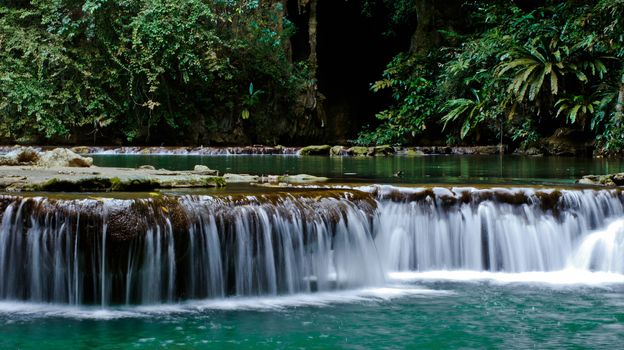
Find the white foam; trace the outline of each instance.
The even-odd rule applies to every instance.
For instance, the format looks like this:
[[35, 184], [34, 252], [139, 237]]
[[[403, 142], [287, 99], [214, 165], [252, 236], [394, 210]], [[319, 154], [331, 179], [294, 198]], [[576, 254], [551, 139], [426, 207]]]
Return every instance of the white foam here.
[[624, 284], [624, 275], [622, 274], [603, 272], [593, 272], [585, 270], [575, 269], [566, 269], [561, 271], [543, 272], [503, 273], [499, 272], [475, 271], [458, 270], [454, 271], [401, 272], [393, 272], [388, 274], [391, 281], [404, 282], [435, 281], [478, 282], [486, 281], [503, 284], [515, 283], [557, 285], [576, 285], [597, 286], [613, 284]]
[[139, 306], [127, 306], [106, 308], [69, 306], [50, 304], [42, 304], [18, 302], [0, 302], [0, 316], [18, 316], [34, 318], [56, 317], [82, 319], [104, 320], [147, 317], [161, 315], [203, 312], [212, 310], [223, 311], [280, 311], [298, 307], [325, 307], [338, 304], [346, 304], [389, 301], [394, 299], [414, 296], [439, 295], [449, 294], [449, 292], [422, 288], [408, 288], [404, 286], [371, 288], [357, 290], [299, 294], [269, 297], [246, 297], [242, 298], [234, 297], [228, 298], [192, 301], [176, 304], [163, 304]]

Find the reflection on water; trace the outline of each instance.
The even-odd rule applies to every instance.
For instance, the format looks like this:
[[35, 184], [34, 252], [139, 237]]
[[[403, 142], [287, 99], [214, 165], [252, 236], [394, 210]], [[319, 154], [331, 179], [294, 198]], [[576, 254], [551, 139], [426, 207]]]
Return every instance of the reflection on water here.
[[93, 155], [94, 161], [97, 166], [132, 167], [147, 165], [174, 170], [190, 170], [197, 164], [206, 165], [221, 172], [264, 174], [294, 174], [305, 173], [345, 181], [407, 183], [534, 183], [545, 182], [570, 183], [584, 175], [613, 173], [624, 171], [624, 161], [619, 159], [603, 159], [560, 157], [480, 156], [457, 156], [383, 157], [360, 158], [354, 157], [309, 157], [287, 156], [217, 156], [135, 155]]

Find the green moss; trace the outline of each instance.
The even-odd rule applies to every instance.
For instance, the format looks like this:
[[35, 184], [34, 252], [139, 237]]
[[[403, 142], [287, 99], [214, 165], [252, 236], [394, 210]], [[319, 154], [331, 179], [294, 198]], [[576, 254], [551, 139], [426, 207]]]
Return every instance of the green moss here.
[[356, 146], [355, 147], [351, 147], [348, 151], [348, 154], [354, 156], [360, 156], [360, 157], [369, 155], [369, 149], [368, 147]]
[[305, 147], [300, 150], [300, 155], [303, 156], [311, 156], [316, 155], [325, 156], [329, 156], [332, 147], [328, 145], [322, 145], [318, 146], [309, 146]]
[[226, 182], [224, 178], [222, 177], [212, 177], [210, 178], [205, 178], [205, 183], [206, 187], [214, 186], [215, 187], [224, 187], [226, 186]]
[[40, 184], [34, 184], [32, 187], [33, 190], [38, 191], [61, 192], [76, 192], [99, 191], [107, 191], [111, 186], [111, 179], [95, 177], [93, 178], [85, 178], [74, 180], [66, 180], [55, 178], [50, 179]]
[[149, 178], [140, 178], [122, 179], [118, 177], [106, 178], [95, 177], [72, 180], [67, 180], [55, 178], [50, 179], [40, 184], [33, 184], [32, 186], [24, 188], [23, 190], [54, 192], [100, 192], [104, 191], [121, 192], [146, 192], [161, 188], [190, 187], [223, 187], [226, 185], [225, 180], [221, 177], [204, 177], [197, 179], [193, 179], [186, 181], [182, 180], [161, 181]]

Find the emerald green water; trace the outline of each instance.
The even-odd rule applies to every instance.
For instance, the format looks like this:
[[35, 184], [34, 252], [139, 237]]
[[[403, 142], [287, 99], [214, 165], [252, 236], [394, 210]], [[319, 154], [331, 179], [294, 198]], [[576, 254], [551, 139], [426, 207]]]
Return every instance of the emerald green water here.
[[[193, 301], [182, 304], [100, 308], [36, 304], [0, 301], [0, 349], [88, 349], [289, 349], [293, 348], [320, 349], [342, 348], [351, 349], [392, 348], [399, 349], [440, 348], [619, 348], [624, 341], [624, 276], [596, 273], [581, 276], [576, 272], [510, 274], [460, 271], [450, 275], [443, 271], [424, 276], [390, 280], [387, 286], [362, 290], [257, 298]], [[475, 157], [444, 156], [373, 158], [344, 158], [277, 156], [99, 156], [94, 156], [96, 165], [136, 167], [145, 164], [176, 170], [192, 169], [195, 164], [204, 164], [224, 172], [262, 174], [305, 173], [358, 182], [491, 183], [548, 183], [569, 184], [582, 175], [624, 171], [623, 161], [567, 158]], [[403, 177], [392, 176], [400, 170]]]
[[517, 284], [501, 284], [494, 282], [430, 282], [400, 286], [358, 296], [355, 292], [332, 297], [303, 298], [291, 297], [181, 306], [101, 311], [43, 307], [39, 310], [23, 310], [0, 314], [0, 348], [41, 349], [66, 348], [117, 349], [148, 349], [163, 348], [186, 349], [284, 349], [297, 348], [318, 349], [339, 348], [358, 349], [381, 348], [525, 348], [618, 348], [624, 340], [624, 289], [621, 285], [596, 287]]
[[[603, 159], [560, 157], [530, 157], [508, 156], [501, 158], [497, 156], [454, 156], [386, 157], [361, 158], [351, 157], [308, 157], [286, 156], [195, 156], [165, 155], [161, 156], [127, 155], [94, 155], [94, 163], [99, 166], [132, 167], [147, 165], [173, 170], [190, 170], [197, 164], [206, 165], [221, 172], [280, 175], [285, 173], [294, 174], [303, 173], [348, 181], [384, 183], [523, 183], [539, 183], [543, 182], [570, 183], [586, 174], [604, 174], [624, 171], [624, 161], [619, 159]], [[395, 176], [401, 170], [401, 176]]]

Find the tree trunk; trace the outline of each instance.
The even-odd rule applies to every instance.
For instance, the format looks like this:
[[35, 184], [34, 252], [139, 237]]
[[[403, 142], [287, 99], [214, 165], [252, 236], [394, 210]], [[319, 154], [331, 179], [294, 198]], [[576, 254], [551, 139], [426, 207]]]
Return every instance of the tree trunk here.
[[616, 116], [617, 120], [621, 122], [624, 117], [624, 75], [623, 73], [621, 80], [616, 106]]
[[316, 82], [317, 76], [318, 65], [317, 52], [317, 28], [318, 24], [317, 19], [317, 0], [309, 0], [309, 26], [308, 30], [309, 38], [310, 53], [309, 58], [309, 66], [312, 77]]
[[[287, 5], [289, 0], [281, 0], [281, 12], [279, 15], [279, 30], [280, 36], [283, 36], [284, 24], [284, 19], [288, 14], [288, 9]], [[286, 57], [288, 61], [292, 63], [292, 46], [289, 37], [288, 40], [284, 40], [283, 44]]]
[[463, 0], [449, 0], [445, 1], [433, 0], [414, 0], [417, 14], [417, 28], [411, 39], [410, 51], [414, 53], [421, 54], [425, 53], [431, 49], [439, 46], [443, 43], [443, 38], [439, 31], [443, 29], [451, 30], [457, 26], [461, 26], [468, 18], [462, 11]]

